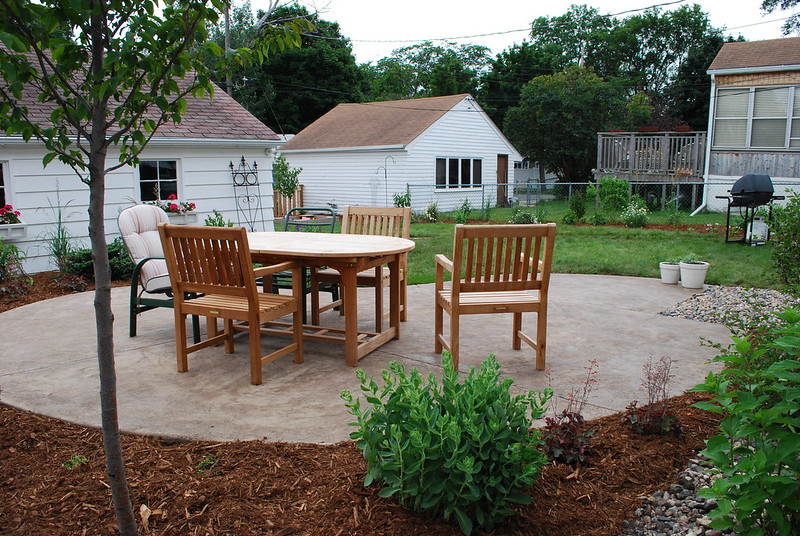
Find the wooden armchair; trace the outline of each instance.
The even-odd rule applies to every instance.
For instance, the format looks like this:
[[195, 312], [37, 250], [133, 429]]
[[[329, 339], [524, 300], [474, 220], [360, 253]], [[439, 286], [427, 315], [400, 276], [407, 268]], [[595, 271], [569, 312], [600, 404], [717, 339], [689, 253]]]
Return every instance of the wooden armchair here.
[[[518, 351], [523, 340], [536, 350], [536, 370], [543, 370], [545, 365], [547, 299], [556, 226], [555, 223], [527, 225], [455, 225], [453, 261], [442, 255], [436, 255], [435, 292], [435, 351], [440, 354], [444, 348], [449, 350], [457, 368], [459, 357], [459, 316], [470, 314], [513, 313], [513, 348]], [[522, 332], [522, 316], [524, 312], [537, 312], [537, 332], [535, 341]], [[443, 312], [450, 316], [450, 339], [443, 337]], [[452, 276], [450, 288], [444, 287], [444, 273], [446, 269]]]
[[[341, 231], [346, 234], [360, 234], [398, 237], [409, 239], [410, 233], [411, 207], [382, 207], [346, 206], [344, 210]], [[376, 332], [382, 331], [384, 315], [383, 309], [383, 290], [389, 283], [389, 269], [385, 265], [357, 273], [357, 285], [375, 287], [375, 306]], [[339, 306], [340, 314], [345, 314], [341, 300], [337, 300], [323, 307], [320, 307], [318, 291], [320, 284], [341, 284], [341, 278], [339, 272], [333, 269], [312, 270], [311, 285], [312, 313], [312, 324], [319, 324], [319, 313]], [[407, 321], [407, 255], [403, 255], [400, 264], [400, 321]]]
[[[234, 351], [234, 330], [245, 330], [249, 332], [251, 384], [258, 385], [262, 383], [262, 365], [289, 353], [294, 352], [294, 363], [303, 362], [301, 306], [301, 284], [300, 265], [290, 262], [254, 269], [248, 244], [246, 231], [243, 227], [231, 228], [184, 226], [161, 224], [158, 227], [173, 289], [176, 332], [177, 366], [180, 373], [188, 370], [188, 354], [224, 341], [226, 354]], [[293, 314], [293, 334], [292, 343], [267, 355], [261, 356], [261, 324], [289, 314]], [[212, 319], [224, 318], [224, 330], [222, 334], [210, 333], [206, 340], [187, 347], [185, 320], [188, 314], [205, 316]], [[256, 277], [265, 277], [282, 270], [294, 270], [292, 296], [259, 292], [256, 285]], [[183, 299], [186, 292], [203, 293], [200, 297], [190, 300]]]

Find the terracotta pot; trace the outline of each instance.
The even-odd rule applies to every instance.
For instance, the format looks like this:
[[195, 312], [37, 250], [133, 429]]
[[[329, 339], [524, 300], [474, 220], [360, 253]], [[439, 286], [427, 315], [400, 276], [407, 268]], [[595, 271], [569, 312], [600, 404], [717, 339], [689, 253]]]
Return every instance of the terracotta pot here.
[[659, 127], [655, 126], [642, 126], [638, 127], [638, 132], [657, 132], [659, 131]]
[[675, 127], [675, 131], [680, 132], [689, 132], [692, 130], [690, 125], [678, 125]]

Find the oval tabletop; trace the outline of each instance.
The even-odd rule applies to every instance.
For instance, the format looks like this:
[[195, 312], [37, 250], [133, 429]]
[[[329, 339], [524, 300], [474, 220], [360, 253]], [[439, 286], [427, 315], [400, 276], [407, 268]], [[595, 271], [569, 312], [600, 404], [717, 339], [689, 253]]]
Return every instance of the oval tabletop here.
[[290, 232], [249, 232], [248, 236], [249, 246], [252, 253], [261, 254], [291, 255], [299, 257], [364, 257], [404, 253], [412, 250], [415, 246], [415, 242], [403, 238], [368, 235]]

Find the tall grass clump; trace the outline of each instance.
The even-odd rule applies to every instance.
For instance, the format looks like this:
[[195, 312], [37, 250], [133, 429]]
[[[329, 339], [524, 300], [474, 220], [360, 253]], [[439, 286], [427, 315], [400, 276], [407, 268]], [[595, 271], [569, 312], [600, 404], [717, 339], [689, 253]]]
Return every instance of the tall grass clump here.
[[432, 372], [425, 382], [415, 367], [409, 374], [402, 365], [394, 362], [382, 374], [384, 385], [380, 386], [361, 370], [357, 371], [363, 394], [369, 407], [362, 408], [360, 399], [345, 390], [341, 393], [350, 412], [356, 417], [357, 431], [350, 434], [367, 461], [366, 486], [381, 482], [380, 496], [395, 499], [405, 507], [437, 517], [455, 518], [464, 534], [471, 534], [476, 527], [490, 533], [502, 521], [512, 515], [511, 504], [529, 504], [532, 498], [524, 492], [535, 480], [546, 461], [538, 430], [532, 430], [532, 422], [544, 413], [544, 406], [552, 394], [550, 388], [539, 394], [533, 391], [512, 397], [509, 390], [513, 379], [499, 379], [499, 366], [493, 354], [482, 363], [478, 373], [472, 367], [462, 384], [449, 356], [445, 352], [441, 385]]

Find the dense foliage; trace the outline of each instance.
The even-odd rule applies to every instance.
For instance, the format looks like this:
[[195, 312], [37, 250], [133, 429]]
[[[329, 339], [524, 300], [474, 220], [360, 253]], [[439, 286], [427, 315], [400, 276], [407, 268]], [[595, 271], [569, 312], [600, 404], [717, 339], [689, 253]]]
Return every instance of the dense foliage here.
[[751, 331], [747, 338], [733, 337], [733, 346], [715, 359], [726, 366], [719, 374], [710, 373], [697, 390], [714, 394], [713, 400], [697, 406], [724, 415], [719, 434], [709, 439], [703, 452], [720, 474], [711, 487], [701, 490], [699, 494], [716, 500], [717, 506], [710, 514], [713, 529], [733, 529], [742, 536], [773, 535], [788, 536], [800, 533], [800, 428], [800, 312], [788, 309], [780, 315], [781, 322], [773, 329]]
[[[134, 264], [129, 255], [121, 237], [116, 237], [108, 246], [108, 255], [111, 271], [111, 276], [112, 280], [124, 280], [130, 278], [134, 268]], [[91, 249], [87, 248], [80, 248], [76, 249], [72, 249], [65, 255], [63, 272], [67, 274], [82, 277], [89, 281], [93, 281], [94, 277], [94, 268]]]
[[775, 208], [773, 214], [773, 244], [772, 254], [778, 273], [784, 282], [794, 287], [796, 291], [800, 292], [800, 192], [793, 192], [785, 206]]
[[[521, 152], [536, 161], [547, 162], [559, 178], [573, 182], [581, 182], [592, 177], [591, 169], [596, 165], [596, 134], [612, 126], [615, 115], [623, 108], [624, 100], [619, 90], [586, 68], [573, 66], [559, 73], [534, 78], [523, 87], [519, 105], [508, 110], [505, 120], [504, 131]], [[541, 128], [542, 125], [559, 126], [556, 128]]]
[[393, 497], [406, 507], [448, 519], [455, 518], [464, 534], [470, 534], [477, 526], [490, 533], [499, 522], [512, 515], [511, 503], [528, 504], [532, 499], [523, 492], [532, 484], [546, 460], [540, 449], [539, 431], [532, 429], [532, 421], [542, 415], [551, 390], [539, 395], [533, 391], [514, 396], [510, 394], [511, 378], [499, 379], [499, 365], [493, 355], [483, 362], [478, 373], [473, 367], [462, 383], [449, 355], [445, 354], [441, 385], [432, 372], [425, 382], [415, 367], [409, 374], [395, 361], [382, 374], [384, 385], [380, 386], [361, 370], [357, 371], [363, 394], [370, 407], [361, 409], [361, 400], [348, 391], [341, 393], [359, 428], [350, 435], [364, 454], [368, 469], [364, 485], [382, 482], [381, 497]]

